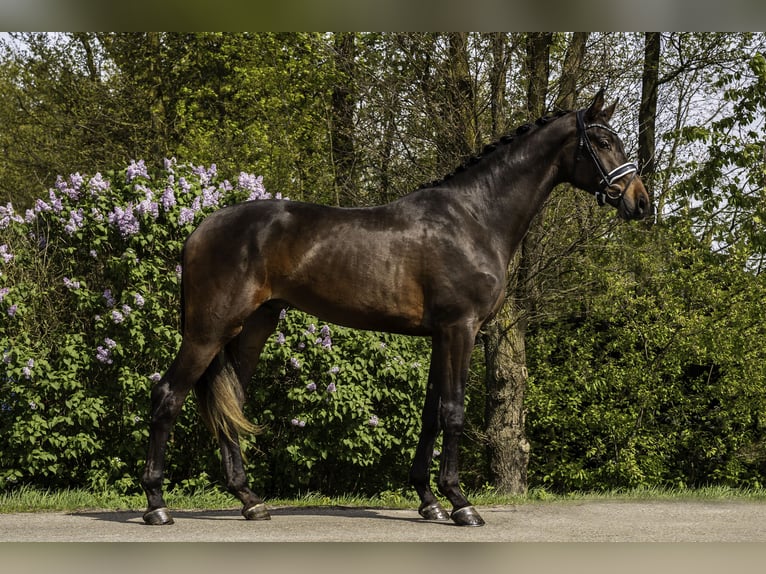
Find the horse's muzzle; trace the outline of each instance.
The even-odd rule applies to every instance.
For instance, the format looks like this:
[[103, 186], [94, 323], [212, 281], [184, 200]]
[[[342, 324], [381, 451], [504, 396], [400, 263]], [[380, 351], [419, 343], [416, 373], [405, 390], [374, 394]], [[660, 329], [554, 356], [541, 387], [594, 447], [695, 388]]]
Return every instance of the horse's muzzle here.
[[651, 201], [648, 193], [643, 183], [639, 177], [634, 177], [620, 199], [617, 207], [620, 217], [626, 220], [640, 220], [649, 217], [653, 211]]

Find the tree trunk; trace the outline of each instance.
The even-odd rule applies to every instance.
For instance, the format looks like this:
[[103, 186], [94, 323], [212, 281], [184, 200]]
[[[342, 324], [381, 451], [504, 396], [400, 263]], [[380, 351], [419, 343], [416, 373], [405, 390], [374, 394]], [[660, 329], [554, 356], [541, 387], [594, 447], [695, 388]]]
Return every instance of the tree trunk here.
[[480, 137], [474, 117], [475, 112], [473, 83], [470, 74], [468, 55], [468, 34], [464, 32], [448, 33], [449, 67], [450, 81], [448, 94], [450, 121], [449, 129], [454, 135], [455, 152], [457, 156], [463, 160], [475, 153], [479, 146]]
[[655, 129], [659, 80], [659, 65], [661, 49], [661, 34], [657, 32], [646, 32], [645, 39], [644, 61], [642, 79], [642, 94], [639, 112], [638, 156], [642, 179], [653, 205], [654, 201], [653, 184], [653, 177], [655, 170]]
[[149, 106], [153, 136], [152, 141], [154, 160], [158, 162], [168, 155], [167, 143], [169, 138], [167, 128], [168, 124], [166, 120], [167, 114], [165, 106], [163, 90], [162, 51], [162, 34], [158, 32], [147, 32], [146, 36], [147, 50], [149, 54], [147, 76], [149, 89], [148, 94]]
[[[528, 284], [525, 280], [525, 250], [523, 246], [512, 258], [510, 265], [508, 296], [501, 310], [492, 322], [486, 326], [483, 338], [485, 348], [487, 401], [486, 409], [487, 425], [487, 441], [492, 482], [498, 492], [513, 494], [524, 494], [527, 489], [527, 468], [529, 457], [529, 444], [524, 433], [524, 396], [527, 380], [525, 336], [527, 327]], [[532, 118], [537, 117], [543, 113], [548, 85], [550, 47], [553, 37], [550, 33], [535, 33], [528, 36], [526, 60], [528, 76], [528, 109]]]
[[336, 67], [339, 73], [332, 94], [332, 127], [331, 131], [332, 143], [333, 164], [335, 169], [335, 181], [336, 205], [352, 205], [356, 203], [357, 193], [357, 184], [355, 176], [354, 114], [354, 93], [353, 84], [354, 80], [355, 40], [354, 33], [343, 32], [335, 34], [334, 40]]
[[[527, 380], [525, 336], [526, 332], [526, 312], [519, 307], [515, 298], [510, 296], [496, 316], [485, 328], [483, 335], [486, 368], [485, 381], [487, 393], [486, 418], [486, 430], [490, 471], [493, 485], [498, 492], [510, 494], [524, 494], [527, 490], [527, 471], [530, 447], [524, 432], [525, 421], [524, 397]], [[520, 266], [521, 250], [515, 254], [511, 263], [512, 270]], [[513, 272], [511, 279], [516, 282], [519, 275]]]
[[563, 110], [569, 110], [574, 109], [576, 103], [577, 89], [577, 81], [579, 76], [579, 72], [583, 64], [589, 32], [574, 32], [566, 52], [559, 84], [559, 88], [558, 95], [556, 99], [556, 107]]
[[505, 130], [505, 103], [506, 83], [508, 64], [506, 56], [507, 50], [507, 42], [505, 33], [491, 33], [491, 43], [492, 63], [489, 80], [491, 92], [490, 103], [492, 139], [497, 139], [502, 135]]

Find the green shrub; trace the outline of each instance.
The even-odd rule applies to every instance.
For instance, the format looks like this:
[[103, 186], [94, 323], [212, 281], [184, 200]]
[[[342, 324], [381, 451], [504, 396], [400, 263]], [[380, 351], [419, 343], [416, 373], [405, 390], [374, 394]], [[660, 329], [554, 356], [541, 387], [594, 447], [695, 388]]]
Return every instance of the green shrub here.
[[[0, 489], [22, 484], [137, 491], [147, 443], [150, 385], [170, 363], [179, 345], [179, 256], [183, 241], [205, 215], [226, 204], [269, 198], [259, 178], [242, 172], [235, 185], [218, 177], [215, 167], [184, 166], [168, 159], [165, 169], [151, 175], [140, 161], [118, 172], [57, 179], [56, 187], [22, 216], [9, 205], [0, 209], [0, 360]], [[400, 486], [415, 443], [424, 386], [424, 342], [331, 327], [310, 327], [316, 320], [291, 310], [265, 351], [247, 409], [266, 431], [246, 446], [250, 454], [248, 465], [258, 487], [281, 492], [310, 488], [345, 488], [372, 477], [376, 484]], [[220, 464], [213, 441], [199, 421], [193, 401], [188, 400], [174, 429], [167, 458], [167, 483], [190, 486], [220, 476]]]

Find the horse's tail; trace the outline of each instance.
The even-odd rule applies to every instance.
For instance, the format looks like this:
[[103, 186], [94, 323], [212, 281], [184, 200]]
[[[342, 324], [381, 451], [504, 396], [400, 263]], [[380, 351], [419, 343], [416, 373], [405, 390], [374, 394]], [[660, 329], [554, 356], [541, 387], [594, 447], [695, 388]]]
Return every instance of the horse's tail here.
[[244, 390], [238, 379], [234, 366], [226, 351], [222, 350], [215, 358], [195, 386], [195, 392], [198, 402], [202, 419], [219, 442], [222, 437], [232, 441], [239, 436], [260, 433], [262, 429], [249, 421], [245, 416], [242, 409], [244, 401]]

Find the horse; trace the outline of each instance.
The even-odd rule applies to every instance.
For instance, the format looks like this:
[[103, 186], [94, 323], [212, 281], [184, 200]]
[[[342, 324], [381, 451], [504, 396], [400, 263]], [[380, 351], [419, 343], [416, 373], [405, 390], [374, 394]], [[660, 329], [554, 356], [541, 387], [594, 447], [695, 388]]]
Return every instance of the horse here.
[[[271, 519], [266, 503], [248, 487], [238, 436], [255, 430], [242, 411], [246, 387], [254, 376], [259, 355], [276, 327], [283, 308], [297, 308], [328, 322], [355, 328], [431, 337], [431, 358], [420, 433], [408, 479], [420, 498], [419, 514], [426, 520], [450, 520], [460, 526], [482, 526], [485, 521], [459, 488], [458, 446], [464, 423], [464, 397], [470, 357], [479, 331], [504, 303], [509, 261], [554, 187], [564, 182], [594, 195], [599, 204], [613, 206], [622, 220], [644, 219], [651, 211], [650, 198], [616, 131], [608, 125], [617, 103], [604, 107], [604, 90], [599, 91], [587, 108], [547, 116], [488, 147], [477, 159], [438, 182], [420, 188], [386, 205], [360, 208], [341, 208], [295, 201], [261, 200], [228, 206], [206, 217], [184, 242], [181, 293], [182, 343], [168, 370], [152, 388], [148, 455], [141, 481], [149, 505], [142, 519], [151, 526], [174, 523], [162, 495], [164, 458], [170, 431], [188, 393], [195, 388], [203, 418], [219, 441], [227, 489], [242, 502], [242, 515], [249, 520]], [[444, 434], [437, 487], [453, 508], [448, 514], [432, 491], [429, 472], [438, 433]]]

